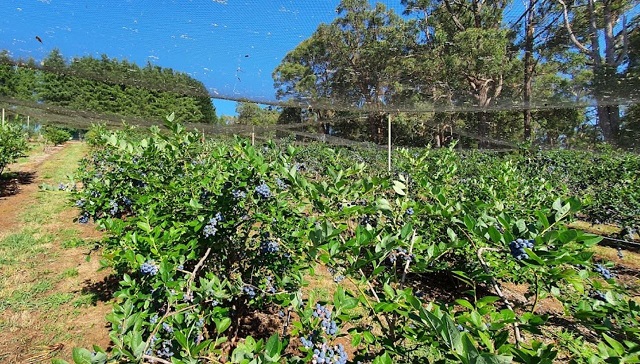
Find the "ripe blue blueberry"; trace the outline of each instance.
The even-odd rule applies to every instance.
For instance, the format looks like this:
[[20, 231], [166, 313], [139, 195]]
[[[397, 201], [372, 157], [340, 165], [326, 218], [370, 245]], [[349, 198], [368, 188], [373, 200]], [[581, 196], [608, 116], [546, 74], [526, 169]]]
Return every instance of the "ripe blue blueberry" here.
[[264, 199], [267, 199], [271, 197], [271, 192], [269, 187], [263, 182], [255, 188], [255, 191], [258, 196]]
[[140, 272], [144, 275], [149, 275], [153, 276], [157, 274], [159, 269], [158, 268], [152, 261], [147, 261], [149, 262], [146, 262], [141, 265]]

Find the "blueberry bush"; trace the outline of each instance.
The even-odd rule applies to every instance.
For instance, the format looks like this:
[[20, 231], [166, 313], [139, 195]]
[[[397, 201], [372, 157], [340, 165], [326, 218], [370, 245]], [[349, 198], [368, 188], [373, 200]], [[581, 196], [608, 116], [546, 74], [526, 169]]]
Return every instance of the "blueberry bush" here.
[[27, 135], [20, 124], [9, 122], [7, 122], [0, 125], [0, 173], [1, 175], [7, 165], [14, 162], [18, 158], [25, 155], [24, 154], [28, 149]]
[[[571, 322], [594, 334], [589, 338], [575, 339], [592, 348], [590, 362], [636, 362], [640, 359], [639, 308], [633, 297], [616, 281], [615, 268], [605, 262], [595, 262], [590, 248], [601, 238], [566, 227], [583, 206], [566, 186], [540, 175], [527, 175], [518, 162], [523, 157], [501, 158], [473, 178], [464, 168], [474, 157], [451, 150], [399, 151], [394, 172], [375, 167], [378, 156], [347, 149], [332, 149], [315, 145], [302, 148], [273, 142], [256, 148], [240, 138], [229, 142], [207, 141], [168, 118], [165, 131], [156, 127], [144, 132], [100, 130], [92, 138], [92, 151], [79, 169], [73, 203], [81, 210], [77, 223], [93, 222], [105, 231], [104, 264], [113, 267], [120, 280], [110, 321], [112, 346], [107, 352], [99, 348], [73, 350], [76, 363], [137, 362], [174, 363], [384, 363], [407, 362], [471, 363], [552, 363], [564, 349], [543, 336], [550, 318], [536, 309], [540, 301], [551, 296], [562, 304]], [[506, 282], [526, 287], [525, 302], [513, 302], [503, 293]], [[307, 288], [310, 278], [324, 269], [330, 277], [321, 281], [326, 295]], [[447, 294], [433, 294], [436, 280], [446, 281]], [[588, 358], [571, 352], [576, 363]], [[260, 323], [246, 326], [258, 317]]]

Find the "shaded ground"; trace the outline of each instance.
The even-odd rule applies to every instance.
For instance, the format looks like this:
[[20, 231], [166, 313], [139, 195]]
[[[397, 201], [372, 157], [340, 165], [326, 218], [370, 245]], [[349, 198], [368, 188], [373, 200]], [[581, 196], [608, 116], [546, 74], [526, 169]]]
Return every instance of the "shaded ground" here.
[[69, 143], [63, 147], [50, 148], [45, 152], [40, 151], [23, 162], [11, 165], [0, 181], [0, 363], [33, 363], [48, 362], [53, 355], [70, 361], [72, 347], [79, 346], [90, 348], [94, 344], [106, 347], [109, 343], [105, 317], [110, 310], [108, 288], [102, 289], [100, 283], [108, 277], [108, 272], [98, 272], [100, 253], [93, 249], [100, 236], [93, 226], [74, 223], [77, 212], [68, 202], [70, 197], [68, 192], [58, 191], [41, 191], [38, 186], [44, 184], [56, 186], [61, 182], [68, 183], [65, 175], [73, 172], [86, 147], [79, 143]]

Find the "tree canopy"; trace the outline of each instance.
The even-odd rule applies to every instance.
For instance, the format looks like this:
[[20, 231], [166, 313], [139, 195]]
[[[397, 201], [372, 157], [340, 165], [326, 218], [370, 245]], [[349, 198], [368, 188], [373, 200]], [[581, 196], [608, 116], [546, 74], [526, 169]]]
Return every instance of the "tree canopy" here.
[[78, 110], [155, 119], [175, 112], [176, 120], [183, 121], [207, 123], [218, 123], [216, 113], [205, 86], [199, 81], [186, 74], [157, 66], [148, 63], [145, 67], [123, 60], [113, 59], [104, 54], [98, 59], [88, 56], [76, 58], [66, 61], [59, 50], [55, 49], [41, 62], [41, 67], [37, 67], [33, 59], [25, 61], [12, 61], [6, 52], [0, 53], [0, 95]]
[[[638, 58], [631, 46], [638, 38], [638, 19], [627, 23], [624, 13], [635, 0], [584, 0], [569, 2], [558, 0], [530, 0], [518, 21], [508, 24], [503, 19], [511, 0], [401, 0], [405, 10], [401, 16], [380, 3], [372, 6], [368, 0], [342, 0], [336, 9], [338, 15], [332, 23], [320, 25], [315, 32], [287, 54], [273, 72], [274, 84], [279, 99], [285, 102], [301, 102], [335, 105], [338, 109], [353, 110], [365, 107], [369, 110], [367, 139], [378, 142], [385, 128], [376, 110], [391, 106], [404, 110], [417, 110], [426, 105], [426, 109], [456, 110], [468, 106], [475, 112], [442, 112], [400, 117], [404, 122], [425, 123], [430, 127], [413, 129], [424, 131], [422, 140], [432, 140], [444, 127], [468, 131], [480, 140], [494, 138], [516, 142], [529, 141], [552, 144], [570, 144], [574, 139], [587, 137], [580, 131], [595, 125], [595, 134], [588, 134], [592, 142], [603, 140], [613, 145], [629, 146], [622, 133], [640, 122], [634, 113], [637, 107], [623, 108], [605, 101], [622, 79], [637, 71]], [[514, 113], [519, 105], [531, 106], [534, 100], [545, 100], [561, 107], [558, 112], [545, 109]], [[595, 114], [591, 117], [584, 106], [571, 106], [570, 101], [582, 102], [587, 94], [593, 97]], [[330, 130], [338, 134], [356, 134], [356, 122], [350, 122], [352, 131], [339, 123]]]

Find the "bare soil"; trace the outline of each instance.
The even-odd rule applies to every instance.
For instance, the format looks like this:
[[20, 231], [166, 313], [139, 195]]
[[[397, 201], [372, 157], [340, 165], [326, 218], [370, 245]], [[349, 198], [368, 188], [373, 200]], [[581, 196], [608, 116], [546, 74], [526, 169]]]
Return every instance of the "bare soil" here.
[[[38, 234], [48, 234], [52, 237], [39, 253], [29, 258], [24, 267], [7, 271], [14, 276], [6, 277], [4, 291], [17, 290], [18, 284], [25, 281], [36, 283], [45, 279], [53, 282], [53, 286], [41, 295], [45, 300], [49, 297], [68, 297], [68, 301], [60, 305], [28, 307], [29, 305], [12, 306], [0, 311], [0, 363], [35, 363], [48, 362], [53, 356], [71, 361], [72, 347], [84, 347], [90, 349], [94, 344], [106, 348], [110, 342], [105, 317], [111, 310], [108, 271], [99, 271], [100, 250], [94, 250], [90, 243], [77, 247], [63, 247], [62, 231], [74, 231], [83, 242], [99, 241], [101, 235], [91, 224], [83, 225], [72, 222], [79, 212], [69, 207], [40, 227]], [[26, 224], [21, 218], [21, 212], [27, 207], [38, 203], [39, 185], [45, 181], [41, 176], [41, 167], [48, 161], [54, 163], [66, 146], [49, 147], [43, 154], [29, 158], [26, 162], [11, 165], [0, 179], [0, 240], [25, 228]], [[78, 298], [88, 298], [88, 302], [79, 302]], [[59, 198], [68, 198], [67, 194], [61, 194]]]

